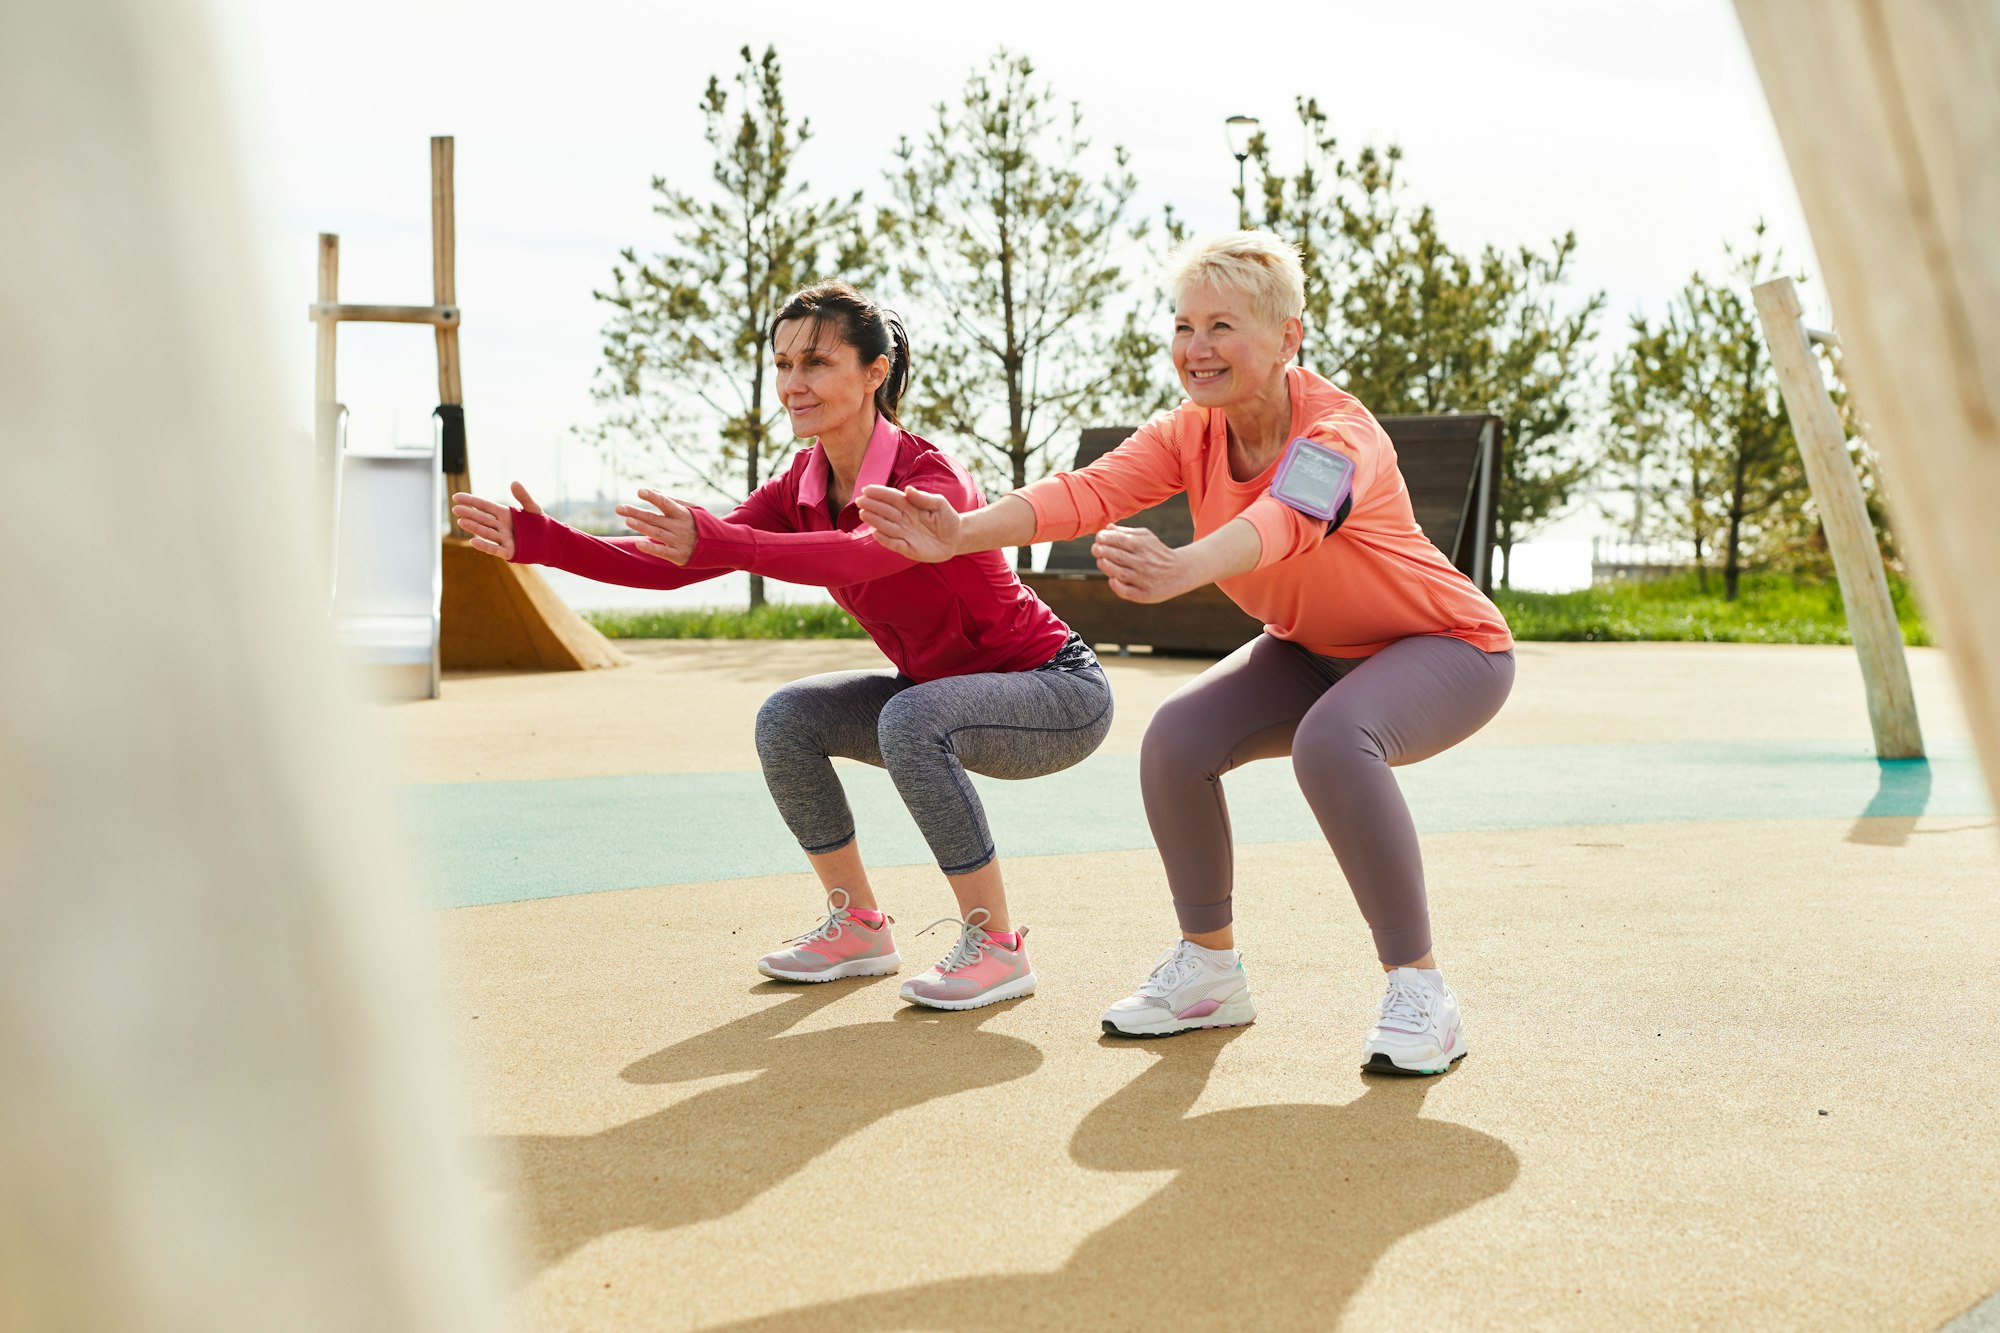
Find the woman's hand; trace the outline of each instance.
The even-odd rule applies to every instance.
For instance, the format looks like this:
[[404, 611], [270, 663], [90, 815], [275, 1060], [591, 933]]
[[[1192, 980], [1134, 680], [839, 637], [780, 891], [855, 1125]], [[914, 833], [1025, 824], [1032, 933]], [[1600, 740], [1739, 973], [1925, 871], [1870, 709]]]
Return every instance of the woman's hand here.
[[[466, 493], [452, 495], [451, 513], [470, 538], [470, 543], [475, 549], [511, 561], [515, 553], [514, 521], [512, 508]], [[511, 490], [523, 513], [542, 515], [542, 509], [522, 484], [517, 481], [511, 484]]]
[[1100, 530], [1090, 550], [1101, 571], [1109, 577], [1112, 590], [1121, 598], [1140, 603], [1158, 603], [1184, 593], [1197, 584], [1189, 578], [1181, 552], [1165, 544], [1156, 534], [1145, 528], [1114, 526]]
[[622, 504], [615, 511], [641, 539], [636, 546], [639, 550], [683, 567], [693, 554], [697, 539], [696, 525], [688, 508], [669, 496], [649, 489], [641, 489], [638, 494], [652, 509]]
[[874, 531], [877, 541], [890, 551], [921, 563], [939, 563], [955, 557], [962, 526], [960, 513], [943, 497], [914, 487], [900, 488], [872, 485], [864, 488], [856, 501], [861, 516]]

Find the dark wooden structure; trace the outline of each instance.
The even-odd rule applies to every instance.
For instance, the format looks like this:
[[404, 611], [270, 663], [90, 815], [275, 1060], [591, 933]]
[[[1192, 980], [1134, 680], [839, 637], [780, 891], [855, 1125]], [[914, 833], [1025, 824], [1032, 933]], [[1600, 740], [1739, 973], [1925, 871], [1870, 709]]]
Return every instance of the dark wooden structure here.
[[[1419, 526], [1449, 559], [1479, 587], [1490, 592], [1501, 446], [1500, 417], [1481, 414], [1379, 418], [1394, 443]], [[1156, 606], [1129, 602], [1114, 594], [1089, 553], [1090, 536], [1054, 544], [1045, 570], [1022, 577], [1056, 613], [1093, 644], [1148, 645], [1159, 651], [1224, 655], [1260, 632], [1262, 626], [1211, 584]], [[1180, 495], [1121, 521], [1153, 530], [1170, 546], [1179, 547], [1193, 541], [1192, 515], [1185, 495]], [[1131, 436], [1132, 428], [1084, 429], [1074, 466], [1081, 469]]]

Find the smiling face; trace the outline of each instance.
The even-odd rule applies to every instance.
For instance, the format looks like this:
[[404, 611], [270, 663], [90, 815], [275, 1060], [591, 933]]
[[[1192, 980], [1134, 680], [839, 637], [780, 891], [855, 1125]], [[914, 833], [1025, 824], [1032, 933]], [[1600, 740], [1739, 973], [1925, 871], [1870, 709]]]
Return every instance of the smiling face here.
[[787, 412], [796, 438], [838, 436], [857, 427], [871, 412], [875, 391], [889, 375], [889, 360], [885, 355], [864, 366], [855, 347], [839, 340], [836, 321], [810, 318], [785, 321], [777, 326], [773, 340], [777, 395]]
[[1270, 392], [1297, 351], [1303, 328], [1295, 317], [1276, 324], [1256, 312], [1248, 294], [1230, 287], [1204, 282], [1190, 284], [1180, 295], [1175, 315], [1171, 358], [1188, 397], [1200, 407], [1219, 408], [1254, 400]]

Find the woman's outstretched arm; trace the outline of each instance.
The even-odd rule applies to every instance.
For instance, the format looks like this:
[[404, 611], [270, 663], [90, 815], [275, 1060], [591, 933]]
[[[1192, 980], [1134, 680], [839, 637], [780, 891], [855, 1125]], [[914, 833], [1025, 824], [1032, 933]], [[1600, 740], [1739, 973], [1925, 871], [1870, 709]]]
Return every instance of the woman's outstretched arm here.
[[1101, 571], [1108, 576], [1113, 592], [1124, 599], [1141, 603], [1157, 603], [1257, 567], [1264, 549], [1262, 535], [1248, 519], [1238, 518], [1182, 548], [1169, 547], [1158, 535], [1146, 528], [1111, 526], [1099, 531], [1090, 550]]
[[516, 481], [511, 488], [519, 507], [510, 507], [463, 492], [452, 496], [452, 513], [468, 534], [474, 548], [514, 563], [547, 565], [602, 582], [624, 586], [668, 590], [691, 585], [720, 575], [720, 569], [689, 570], [642, 552], [636, 539], [608, 539], [591, 536], [547, 517], [524, 486]]
[[916, 487], [868, 486], [857, 496], [857, 506], [882, 546], [913, 561], [935, 563], [980, 551], [1029, 544], [1034, 538], [1037, 521], [1031, 505], [1009, 494], [992, 504], [961, 513], [944, 496]]

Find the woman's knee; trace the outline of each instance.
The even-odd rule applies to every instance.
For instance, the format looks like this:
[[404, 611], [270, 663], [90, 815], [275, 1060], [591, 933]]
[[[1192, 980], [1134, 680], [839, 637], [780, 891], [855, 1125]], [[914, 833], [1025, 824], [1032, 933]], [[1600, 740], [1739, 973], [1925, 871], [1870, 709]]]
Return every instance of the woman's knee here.
[[1294, 771], [1303, 788], [1316, 784], [1339, 783], [1354, 775], [1388, 763], [1388, 754], [1380, 738], [1364, 719], [1347, 710], [1322, 705], [1303, 719], [1294, 736], [1291, 757]]
[[816, 714], [808, 697], [808, 691], [797, 685], [787, 685], [774, 692], [761, 705], [756, 718], [754, 730], [755, 744], [761, 758], [796, 750], [803, 744], [808, 748], [815, 733]]
[[1212, 780], [1227, 766], [1227, 747], [1212, 736], [1206, 711], [1194, 701], [1170, 698], [1157, 709], [1143, 736], [1141, 746], [1141, 773], [1148, 778], [1194, 777]]
[[949, 750], [949, 730], [926, 704], [919, 690], [909, 690], [891, 699], [882, 709], [877, 722], [877, 741], [885, 764], [892, 769], [911, 760], [938, 755]]

